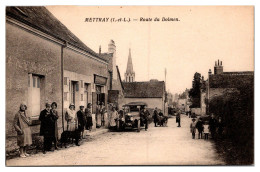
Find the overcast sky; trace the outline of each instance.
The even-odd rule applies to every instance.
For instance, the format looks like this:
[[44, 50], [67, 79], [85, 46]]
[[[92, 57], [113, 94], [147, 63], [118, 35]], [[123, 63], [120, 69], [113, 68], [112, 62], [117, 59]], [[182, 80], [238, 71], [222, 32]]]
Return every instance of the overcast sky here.
[[[119, 67], [122, 79], [124, 79], [124, 75], [126, 68], [129, 50], [130, 46], [132, 50], [132, 57], [134, 70], [136, 74], [136, 81], [146, 81], [153, 79], [164, 80], [164, 69], [167, 68], [167, 88], [173, 93], [180, 93], [191, 86], [194, 73], [199, 72], [207, 78], [208, 69], [213, 69], [215, 60], [219, 59], [223, 61], [224, 71], [254, 71], [254, 11], [253, 7], [244, 7], [240, 6], [234, 7], [191, 7], [187, 6], [169, 7], [148, 7], [144, 6], [134, 7], [104, 7], [68, 6], [48, 6], [47, 9], [49, 10], [80, 39], [89, 47], [98, 53], [99, 45], [102, 47], [102, 52], [107, 52], [109, 40], [112, 39], [115, 41], [117, 48], [117, 64]], [[85, 18], [91, 18], [93, 17], [125, 18], [138, 19], [142, 17], [160, 18], [165, 17], [177, 18], [181, 21], [165, 22], [144, 22], [136, 21], [116, 23], [106, 22], [85, 22]]]

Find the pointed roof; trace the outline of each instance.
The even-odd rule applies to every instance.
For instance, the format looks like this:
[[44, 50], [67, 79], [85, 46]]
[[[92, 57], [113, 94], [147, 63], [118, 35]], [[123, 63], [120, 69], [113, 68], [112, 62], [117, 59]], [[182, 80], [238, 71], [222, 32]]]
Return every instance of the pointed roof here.
[[131, 55], [131, 49], [129, 49], [129, 52], [128, 59], [126, 72], [127, 74], [130, 73], [130, 74], [135, 73], [133, 69], [133, 67]]

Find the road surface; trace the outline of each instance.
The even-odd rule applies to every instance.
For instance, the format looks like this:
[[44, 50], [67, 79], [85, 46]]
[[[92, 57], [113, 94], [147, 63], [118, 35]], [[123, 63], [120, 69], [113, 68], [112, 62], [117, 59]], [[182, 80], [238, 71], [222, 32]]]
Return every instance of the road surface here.
[[214, 145], [210, 140], [197, 139], [197, 134], [195, 140], [191, 138], [189, 127], [191, 120], [186, 115], [182, 115], [180, 128], [177, 127], [177, 123], [175, 123], [175, 118], [169, 118], [168, 127], [155, 127], [150, 123], [148, 131], [141, 130], [141, 132], [111, 132], [100, 135], [90, 137], [78, 147], [74, 146], [66, 149], [65, 148], [54, 152], [49, 152], [46, 154], [39, 153], [26, 158], [16, 158], [5, 161], [7, 166], [42, 166], [46, 165], [50, 166], [55, 165], [129, 165], [225, 165], [222, 160], [217, 154], [215, 150]]

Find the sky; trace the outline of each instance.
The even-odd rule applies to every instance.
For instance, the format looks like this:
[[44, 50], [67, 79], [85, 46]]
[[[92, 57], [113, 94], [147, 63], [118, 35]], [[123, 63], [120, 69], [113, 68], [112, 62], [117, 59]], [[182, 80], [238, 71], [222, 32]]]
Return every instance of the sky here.
[[[148, 81], [152, 79], [165, 80], [165, 69], [167, 70], [166, 83], [166, 89], [173, 93], [181, 93], [187, 88], [191, 88], [192, 84], [192, 80], [195, 72], [200, 72], [206, 80], [209, 68], [213, 71], [215, 61], [219, 59], [223, 61], [224, 71], [254, 71], [254, 8], [251, 6], [151, 6], [89, 6], [47, 6], [47, 9], [67, 27], [73, 33], [89, 47], [94, 51], [98, 52], [100, 44], [103, 53], [108, 51], [108, 44], [111, 39], [115, 41], [117, 53], [117, 57], [116, 62], [119, 67], [122, 79], [126, 70], [129, 48], [131, 48], [132, 58], [136, 81]], [[131, 19], [131, 22], [85, 22], [86, 18], [104, 18], [122, 18]], [[153, 21], [141, 22], [140, 17], [147, 18], [158, 18], [162, 19], [162, 17], [178, 18], [179, 21]], [[132, 20], [137, 18], [137, 22]]]

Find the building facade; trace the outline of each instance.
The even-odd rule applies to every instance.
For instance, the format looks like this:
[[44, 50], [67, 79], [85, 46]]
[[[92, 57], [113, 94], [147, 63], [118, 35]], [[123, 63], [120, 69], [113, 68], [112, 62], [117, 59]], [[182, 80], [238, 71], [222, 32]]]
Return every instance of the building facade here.
[[[13, 149], [16, 144], [16, 133], [13, 126], [13, 119], [19, 108], [21, 102], [25, 102], [28, 106], [27, 115], [36, 121], [35, 126], [31, 126], [34, 135], [39, 133], [39, 126], [37, 122], [40, 113], [45, 107], [45, 102], [57, 102], [58, 106], [57, 110], [59, 114], [58, 127], [60, 134], [66, 124], [64, 117], [64, 113], [70, 103], [74, 103], [77, 111], [80, 105], [86, 106], [88, 102], [94, 105], [99, 101], [106, 103], [108, 95], [108, 81], [108, 61], [104, 58], [100, 56], [88, 47], [79, 39], [73, 34], [44, 7], [7, 7], [6, 10], [6, 150]], [[93, 113], [95, 113], [95, 106], [93, 106]]]
[[166, 115], [168, 115], [168, 105], [166, 99], [165, 82], [163, 81], [149, 81], [147, 82], [123, 82], [125, 95], [124, 103], [137, 102], [143, 102], [147, 103], [149, 109], [153, 109], [157, 107], [159, 109]]
[[244, 71], [228, 72], [224, 72], [223, 69], [222, 61], [215, 61], [214, 71], [213, 75], [210, 68], [208, 74], [208, 79], [205, 83], [206, 87], [205, 96], [209, 102], [215, 97], [220, 96], [226, 93], [230, 93], [239, 91], [238, 88], [242, 86], [246, 87], [248, 86], [252, 86], [254, 83], [254, 72], [252, 71]]

